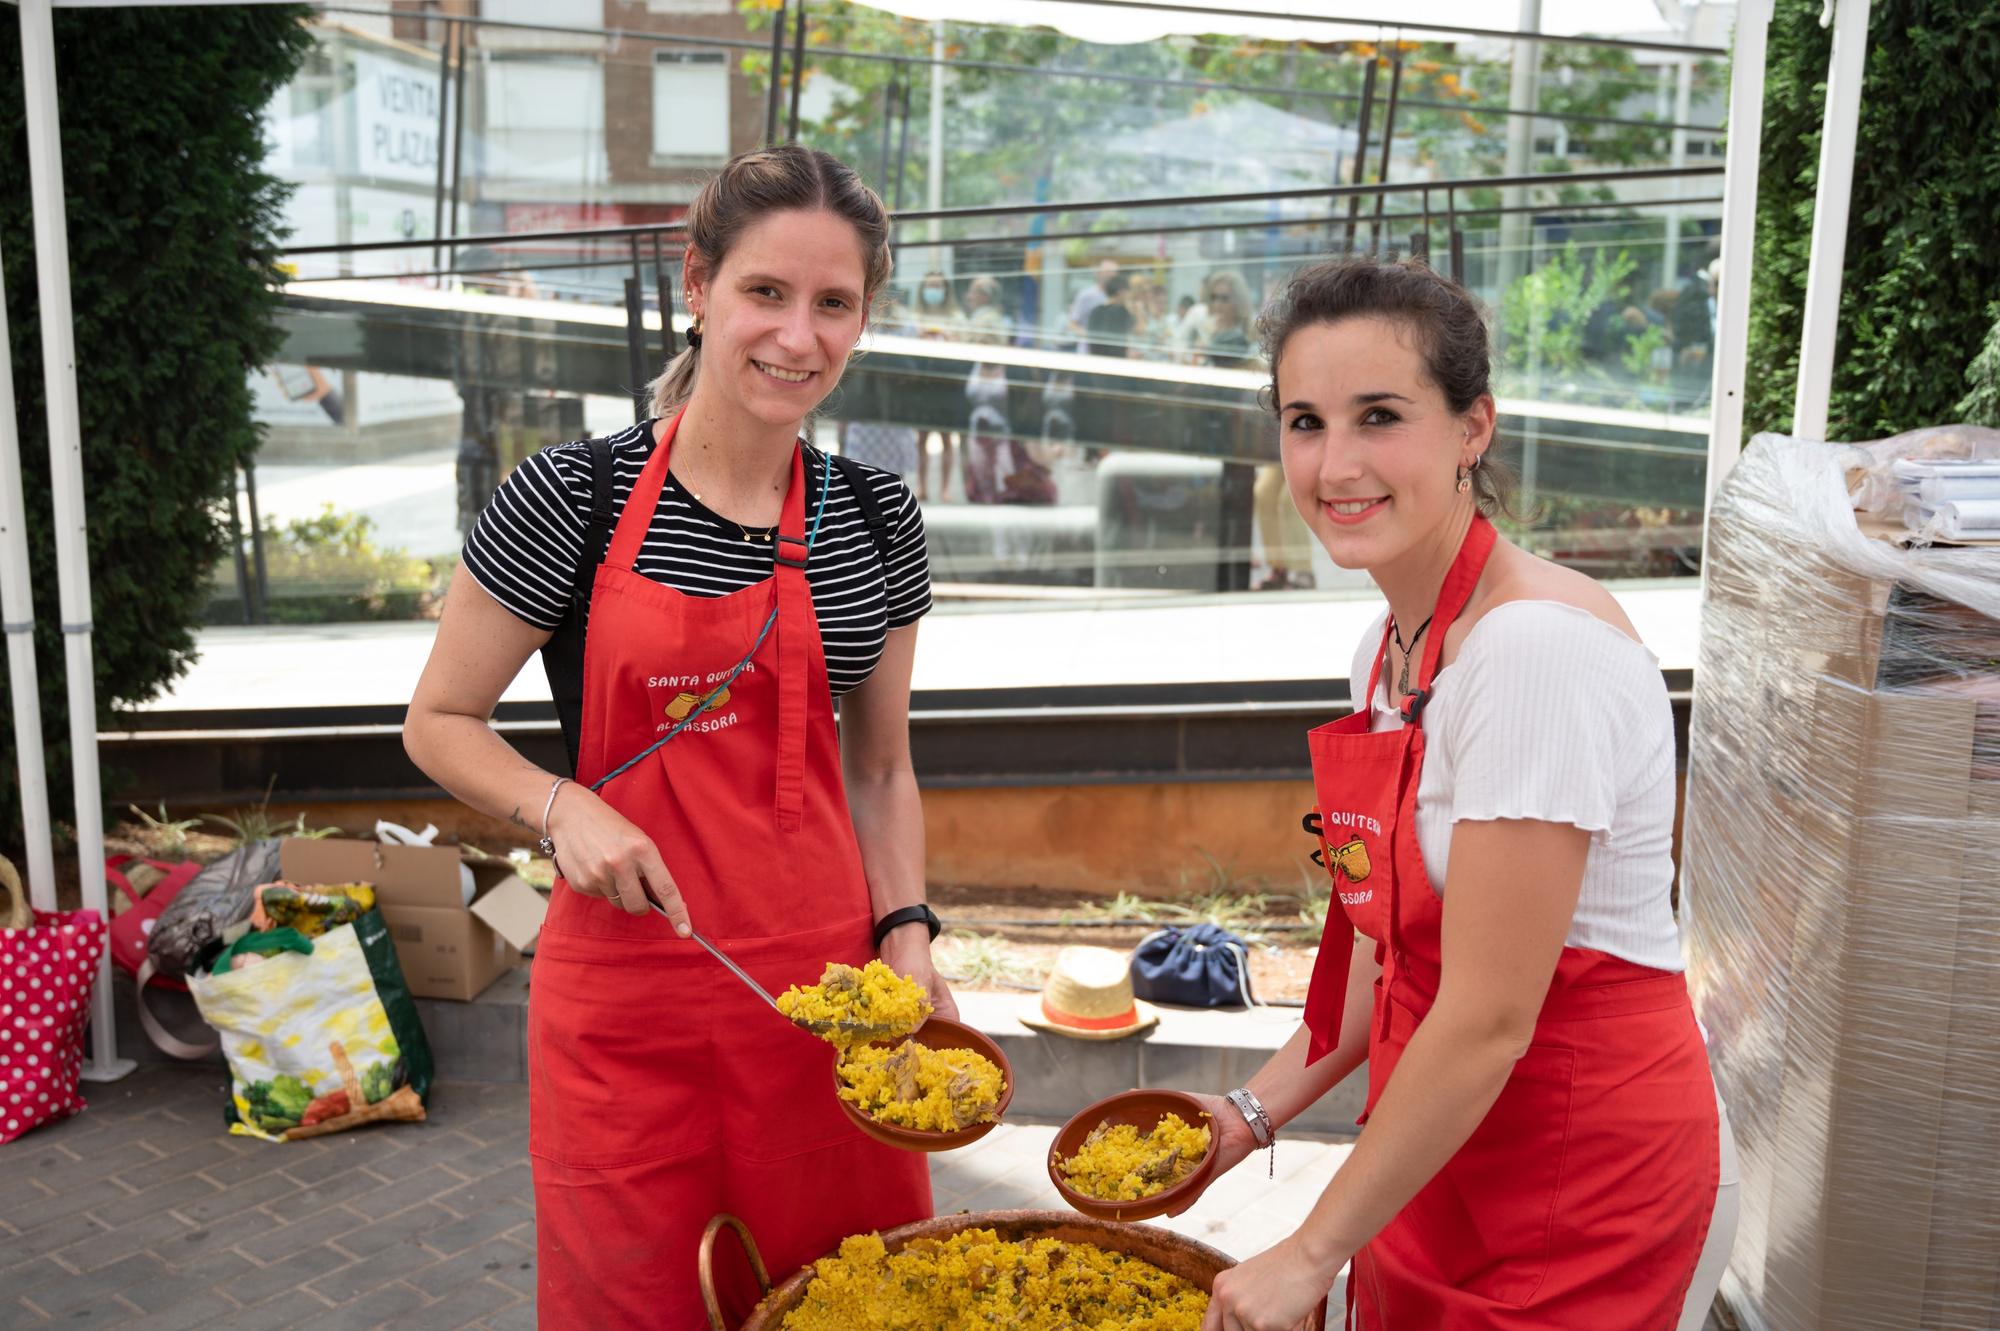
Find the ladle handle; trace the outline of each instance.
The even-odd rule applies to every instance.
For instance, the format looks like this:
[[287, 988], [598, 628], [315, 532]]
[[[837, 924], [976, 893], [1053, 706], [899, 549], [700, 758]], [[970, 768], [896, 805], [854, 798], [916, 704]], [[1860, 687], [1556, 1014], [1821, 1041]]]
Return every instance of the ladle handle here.
[[[737, 963], [697, 931], [690, 928], [688, 936], [710, 953], [776, 1012], [777, 1006], [775, 999]], [[667, 912], [656, 902], [651, 902], [649, 897], [649, 903], [657, 913], [666, 916]]]
[[773, 1287], [757, 1246], [747, 1227], [740, 1219], [728, 1213], [718, 1213], [708, 1222], [700, 1243], [698, 1262], [698, 1277], [702, 1296], [711, 1331], [734, 1331], [725, 1322], [716, 1286], [714, 1263], [714, 1249], [717, 1236], [725, 1227], [734, 1231], [745, 1252], [762, 1294], [767, 1296]]

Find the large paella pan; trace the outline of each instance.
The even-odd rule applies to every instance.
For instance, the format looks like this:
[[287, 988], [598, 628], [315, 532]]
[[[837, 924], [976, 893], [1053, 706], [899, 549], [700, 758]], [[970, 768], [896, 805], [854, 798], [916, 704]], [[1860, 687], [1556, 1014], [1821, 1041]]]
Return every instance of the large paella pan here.
[[[920, 1240], [945, 1241], [971, 1230], [992, 1230], [1000, 1240], [1015, 1243], [1046, 1238], [1139, 1259], [1207, 1294], [1217, 1273], [1234, 1265], [1234, 1259], [1194, 1239], [1157, 1227], [1099, 1220], [1069, 1212], [1046, 1210], [1012, 1210], [954, 1214], [916, 1222], [880, 1234], [883, 1247], [891, 1255]], [[713, 1331], [780, 1331], [788, 1315], [801, 1307], [816, 1276], [815, 1266], [807, 1266], [773, 1289], [753, 1239], [742, 1222], [730, 1215], [718, 1215], [710, 1222], [702, 1243], [700, 1269], [704, 1297]], [[739, 1328], [728, 1326], [715, 1291], [715, 1246], [725, 1229], [741, 1242], [766, 1296]]]

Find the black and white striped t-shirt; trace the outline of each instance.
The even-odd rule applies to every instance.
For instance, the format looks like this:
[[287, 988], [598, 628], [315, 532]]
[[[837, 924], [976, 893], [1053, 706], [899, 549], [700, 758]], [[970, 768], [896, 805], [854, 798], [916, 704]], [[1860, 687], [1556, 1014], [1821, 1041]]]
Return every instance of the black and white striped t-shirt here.
[[[823, 474], [832, 473], [825, 511], [806, 571], [821, 632], [831, 691], [837, 696], [864, 682], [880, 660], [888, 630], [913, 623], [931, 607], [930, 581], [922, 516], [909, 486], [888, 471], [865, 469], [890, 530], [886, 561], [880, 556], [844, 470], [828, 467], [824, 455], [808, 444], [806, 451], [806, 522], [809, 530]], [[592, 509], [591, 453], [587, 440], [546, 447], [522, 462], [495, 493], [466, 540], [462, 562], [481, 587], [519, 619], [552, 632], [565, 616]], [[757, 532], [747, 541], [740, 526], [714, 514], [669, 475], [634, 570], [687, 595], [720, 596], [769, 578], [774, 570], [774, 545]], [[614, 520], [622, 510], [654, 446], [652, 420], [610, 436]]]

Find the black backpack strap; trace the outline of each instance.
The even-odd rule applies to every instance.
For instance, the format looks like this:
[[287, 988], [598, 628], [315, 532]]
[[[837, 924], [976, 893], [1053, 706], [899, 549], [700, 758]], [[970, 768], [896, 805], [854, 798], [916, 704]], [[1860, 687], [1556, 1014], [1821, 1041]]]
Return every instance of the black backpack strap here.
[[610, 441], [605, 438], [593, 438], [587, 441], [590, 455], [593, 508], [572, 586], [572, 605], [588, 607], [596, 570], [606, 554], [615, 529], [613, 506], [613, 462]]
[[611, 446], [607, 438], [588, 439], [593, 506], [572, 580], [570, 606], [541, 652], [573, 774], [576, 769], [582, 717], [584, 652], [587, 622], [595, 575], [605, 556], [615, 528], [613, 505], [614, 472]]
[[890, 546], [890, 526], [888, 517], [883, 510], [869, 475], [872, 469], [844, 455], [827, 454], [834, 466], [838, 468], [856, 497], [864, 523], [875, 546], [879, 560], [886, 569]]

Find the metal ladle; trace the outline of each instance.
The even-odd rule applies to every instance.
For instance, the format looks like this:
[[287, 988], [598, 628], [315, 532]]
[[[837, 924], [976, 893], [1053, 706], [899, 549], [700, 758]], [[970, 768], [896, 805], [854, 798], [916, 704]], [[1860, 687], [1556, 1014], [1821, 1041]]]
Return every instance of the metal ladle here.
[[[822, 1037], [835, 1033], [859, 1043], [889, 1038], [909, 1033], [893, 1025], [856, 1022], [792, 1018], [786, 1017], [793, 1025]], [[689, 925], [688, 937], [702, 946], [779, 1015], [785, 1016], [769, 992], [728, 956]], [[668, 913], [649, 897], [649, 904], [656, 913], [669, 918]]]

